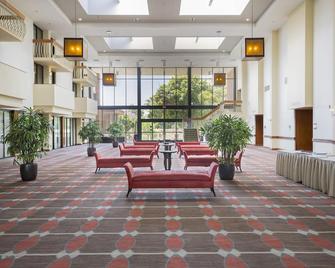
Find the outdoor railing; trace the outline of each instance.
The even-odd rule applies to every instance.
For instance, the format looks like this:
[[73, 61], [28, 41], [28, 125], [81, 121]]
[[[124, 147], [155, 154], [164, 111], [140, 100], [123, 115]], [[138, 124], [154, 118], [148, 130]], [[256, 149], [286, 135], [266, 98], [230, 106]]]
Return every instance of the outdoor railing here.
[[73, 73], [73, 79], [87, 79], [91, 83], [95, 85], [99, 84], [98, 83], [98, 78], [96, 73], [87, 67], [85, 66], [75, 66]]
[[26, 32], [25, 17], [17, 10], [6, 1], [4, 0], [0, 0], [0, 26], [3, 30], [8, 32], [14, 36], [18, 39], [22, 41], [24, 39]]

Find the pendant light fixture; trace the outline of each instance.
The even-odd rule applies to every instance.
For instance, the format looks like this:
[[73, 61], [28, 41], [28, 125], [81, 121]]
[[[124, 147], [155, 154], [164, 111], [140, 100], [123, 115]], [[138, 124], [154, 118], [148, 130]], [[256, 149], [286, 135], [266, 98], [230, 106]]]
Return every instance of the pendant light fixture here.
[[251, 27], [251, 38], [245, 38], [245, 57], [248, 61], [248, 59], [255, 60], [259, 60], [264, 57], [265, 47], [264, 42], [264, 38], [255, 38], [254, 35], [254, 31], [253, 27], [254, 23], [254, 0], [251, 0]]
[[103, 73], [103, 86], [115, 86], [116, 84], [115, 74], [112, 72], [111, 71], [111, 63], [110, 58], [108, 58], [109, 64], [109, 68], [108, 73]]
[[[226, 74], [222, 72], [223, 73], [214, 73], [214, 86], [225, 86], [226, 84]], [[219, 29], [216, 33], [218, 34], [218, 37], [220, 37], [221, 32]], [[215, 67], [219, 67], [218, 61], [217, 62], [217, 66]]]
[[75, 21], [75, 37], [68, 38], [64, 38], [64, 43], [63, 47], [64, 51], [64, 57], [65, 57], [70, 60], [74, 60], [76, 61], [81, 60], [85, 60], [84, 49], [84, 39], [82, 38], [78, 38], [77, 35], [77, 0], [74, 0]]

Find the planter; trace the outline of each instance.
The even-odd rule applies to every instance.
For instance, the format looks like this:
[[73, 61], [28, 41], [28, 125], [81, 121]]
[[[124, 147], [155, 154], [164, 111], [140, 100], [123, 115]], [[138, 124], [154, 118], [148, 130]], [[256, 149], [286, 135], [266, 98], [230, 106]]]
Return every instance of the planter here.
[[21, 164], [20, 167], [20, 174], [23, 181], [32, 181], [36, 179], [37, 175], [37, 173], [38, 167], [36, 163], [32, 163], [30, 164]]
[[117, 148], [118, 146], [118, 141], [113, 141], [113, 148]]
[[221, 180], [233, 180], [235, 172], [235, 166], [232, 164], [220, 164], [219, 167], [219, 175]]
[[95, 151], [96, 153], [96, 148], [94, 147], [88, 147], [87, 149], [87, 153], [89, 157], [90, 157], [94, 156]]

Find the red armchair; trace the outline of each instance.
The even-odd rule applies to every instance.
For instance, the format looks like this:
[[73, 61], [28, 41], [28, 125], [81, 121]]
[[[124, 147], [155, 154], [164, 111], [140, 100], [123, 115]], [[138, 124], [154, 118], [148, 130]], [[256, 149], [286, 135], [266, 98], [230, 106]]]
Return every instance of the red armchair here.
[[214, 183], [215, 175], [219, 164], [213, 162], [209, 167], [208, 172], [204, 173], [185, 171], [161, 171], [141, 172], [135, 173], [133, 167], [131, 163], [126, 163], [124, 166], [127, 175], [128, 181], [128, 187], [127, 198], [132, 190], [132, 189], [139, 188], [210, 188], [215, 197]]
[[132, 164], [133, 167], [150, 167], [151, 170], [153, 170], [153, 164], [154, 152], [153, 152], [148, 156], [142, 156], [122, 157], [110, 157], [106, 158], [102, 157], [99, 153], [95, 153], [96, 164], [96, 168], [95, 173], [102, 168], [120, 168], [124, 166], [124, 164], [128, 163], [128, 162]]
[[242, 158], [244, 151], [241, 151], [239, 152], [237, 157], [235, 157], [234, 162], [235, 167], [238, 171], [238, 169], [242, 172], [241, 166]]
[[213, 161], [214, 162], [217, 163], [218, 161], [217, 156], [209, 155], [190, 155], [190, 156], [185, 152], [184, 151], [185, 163], [184, 169], [187, 170], [188, 167], [191, 166], [196, 166], [207, 167], [211, 165]]

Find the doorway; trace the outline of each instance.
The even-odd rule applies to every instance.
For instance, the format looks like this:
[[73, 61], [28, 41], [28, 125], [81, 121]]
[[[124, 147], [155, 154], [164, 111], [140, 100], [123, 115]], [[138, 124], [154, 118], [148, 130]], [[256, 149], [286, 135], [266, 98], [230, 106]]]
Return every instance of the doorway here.
[[255, 145], [258, 146], [263, 146], [263, 128], [264, 130], [263, 121], [263, 114], [257, 114], [259, 115], [255, 115]]
[[304, 108], [300, 109], [296, 109], [295, 112], [295, 134], [296, 146], [296, 150], [311, 151], [313, 150], [313, 112], [312, 108]]

